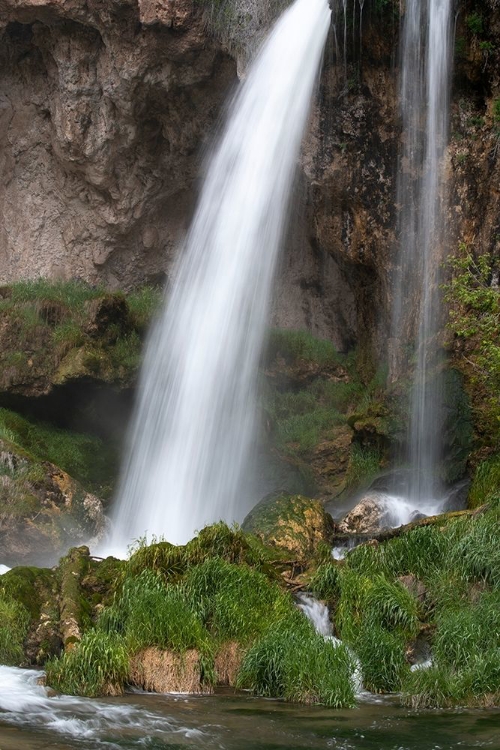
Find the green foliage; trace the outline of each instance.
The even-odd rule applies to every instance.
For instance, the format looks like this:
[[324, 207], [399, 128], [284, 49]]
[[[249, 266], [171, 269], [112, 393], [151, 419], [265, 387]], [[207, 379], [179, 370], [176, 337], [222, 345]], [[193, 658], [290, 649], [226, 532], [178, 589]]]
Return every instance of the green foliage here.
[[320, 436], [331, 427], [344, 421], [341, 415], [334, 409], [316, 407], [313, 411], [302, 415], [295, 415], [277, 423], [276, 440], [277, 447], [290, 453], [310, 451], [320, 440]]
[[93, 630], [85, 634], [80, 642], [71, 650], [66, 652], [63, 656], [48, 663], [46, 671], [47, 684], [62, 693], [92, 697], [121, 694], [128, 675], [128, 659], [125, 647], [120, 637], [111, 633], [106, 633], [100, 630]]
[[145, 540], [140, 540], [129, 561], [128, 570], [130, 575], [134, 576], [146, 569], [158, 571], [168, 580], [179, 578], [191, 567], [216, 557], [231, 563], [245, 563], [264, 570], [271, 576], [270, 564], [279, 555], [263, 545], [257, 538], [244, 532], [237, 526], [229, 527], [223, 521], [206, 527], [184, 546], [175, 546], [167, 542], [154, 542], [148, 545]]
[[484, 25], [483, 18], [481, 14], [477, 12], [473, 12], [466, 17], [466, 23], [467, 27], [472, 34], [477, 35], [481, 34], [484, 29]]
[[417, 630], [417, 605], [415, 599], [408, 590], [398, 583], [391, 582], [383, 576], [378, 576], [372, 580], [372, 585], [367, 591], [365, 603], [366, 608], [365, 619], [377, 624], [388, 630], [398, 631], [409, 637], [415, 637]]
[[0, 303], [0, 308], [10, 303], [43, 302], [50, 302], [57, 303], [71, 310], [81, 309], [88, 301], [98, 298], [105, 293], [102, 287], [93, 287], [82, 281], [55, 281], [43, 278], [33, 280], [21, 281], [11, 285], [11, 296]]
[[390, 632], [376, 622], [367, 620], [362, 623], [359, 631], [356, 635], [354, 646], [356, 654], [360, 661], [363, 678], [363, 684], [366, 689], [372, 692], [378, 693], [394, 692], [400, 690], [403, 677], [409, 669], [405, 659], [406, 640], [398, 633]]
[[492, 649], [496, 651], [500, 646], [500, 591], [484, 592], [475, 606], [447, 609], [438, 615], [436, 622], [437, 629], [433, 642], [433, 652], [438, 665], [461, 670], [472, 665], [479, 659], [486, 656]]
[[470, 508], [476, 508], [496, 496], [500, 495], [500, 455], [496, 455], [480, 463], [474, 474], [472, 484], [469, 491], [468, 502]]
[[341, 576], [338, 565], [332, 562], [325, 562], [318, 567], [311, 578], [309, 584], [309, 588], [312, 594], [318, 599], [326, 601], [330, 604], [334, 602], [339, 598], [341, 590]]
[[158, 575], [150, 571], [144, 571], [139, 577], [127, 580], [124, 584], [120, 606], [124, 612], [124, 634], [128, 649], [133, 652], [149, 646], [155, 646], [181, 652], [194, 648], [204, 651], [208, 649], [209, 637], [200, 620], [181, 590], [174, 586], [166, 586]]
[[145, 331], [160, 308], [162, 300], [162, 292], [160, 288], [156, 286], [147, 285], [131, 292], [127, 297], [127, 301], [132, 324], [140, 331]]
[[[37, 461], [49, 461], [57, 465], [83, 484], [84, 486], [97, 492], [102, 496], [109, 495], [111, 482], [117, 467], [117, 456], [112, 444], [104, 444], [102, 440], [94, 436], [71, 432], [44, 423], [29, 421], [14, 412], [0, 408], [0, 435], [25, 451]], [[42, 469], [39, 479], [44, 478]]]
[[493, 114], [493, 119], [495, 123], [500, 123], [500, 98], [496, 98], [493, 102], [493, 108], [492, 106]]
[[381, 454], [376, 448], [362, 446], [358, 444], [354, 443], [351, 449], [350, 458], [345, 480], [346, 488], [353, 489], [369, 485], [380, 471]]
[[28, 611], [23, 605], [16, 601], [0, 594], [0, 664], [19, 666], [24, 660], [23, 641], [27, 634], [30, 618]]
[[245, 645], [266, 631], [270, 623], [280, 619], [294, 607], [290, 596], [282, 591], [277, 584], [270, 582], [264, 574], [244, 565], [234, 565], [217, 557], [190, 569], [185, 577], [183, 590], [190, 605], [197, 613], [202, 621], [219, 641], [235, 640]]
[[456, 704], [459, 700], [460, 692], [458, 681], [456, 676], [446, 669], [434, 665], [427, 669], [420, 669], [406, 674], [403, 683], [403, 702], [415, 709], [428, 708], [438, 708]]
[[306, 331], [298, 331], [287, 329], [274, 329], [269, 333], [268, 352], [268, 357], [281, 356], [286, 362], [295, 363], [301, 360], [322, 365], [337, 365], [342, 363], [342, 359], [331, 342], [316, 338]]
[[464, 534], [452, 545], [449, 558], [451, 567], [465, 580], [484, 582], [496, 587], [500, 587], [500, 547], [499, 543], [500, 511], [498, 503], [491, 511], [474, 520], [474, 523], [468, 524]]
[[317, 634], [308, 620], [300, 612], [295, 611], [288, 617], [269, 629], [265, 635], [253, 645], [245, 655], [238, 677], [238, 687], [249, 689], [258, 695], [269, 697], [278, 697], [286, 700], [322, 704], [338, 708], [354, 705], [354, 697], [352, 677], [354, 666], [352, 657], [344, 645], [337, 645]]
[[453, 273], [453, 278], [445, 287], [445, 299], [450, 307], [449, 326], [457, 339], [464, 343], [458, 355], [461, 366], [470, 384], [471, 397], [476, 413], [476, 423], [481, 422], [481, 431], [487, 430], [495, 441], [500, 434], [500, 403], [498, 399], [498, 392], [500, 388], [500, 292], [499, 287], [490, 283], [497, 264], [493, 257], [487, 254], [475, 258], [462, 243], [460, 256], [451, 260], [449, 264]]

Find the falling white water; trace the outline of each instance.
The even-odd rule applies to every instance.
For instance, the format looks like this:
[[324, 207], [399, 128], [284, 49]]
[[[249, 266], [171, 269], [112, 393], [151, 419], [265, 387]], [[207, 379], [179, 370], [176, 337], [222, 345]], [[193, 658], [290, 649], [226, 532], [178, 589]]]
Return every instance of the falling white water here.
[[185, 543], [198, 529], [221, 518], [231, 523], [244, 517], [241, 496], [242, 476], [247, 468], [256, 417], [255, 396], [256, 373], [265, 329], [274, 269], [284, 229], [297, 160], [330, 22], [328, 0], [297, 0], [279, 20], [252, 66], [233, 104], [231, 116], [209, 166], [199, 205], [180, 257], [173, 286], [169, 291], [165, 311], [150, 337], [139, 387], [139, 400], [131, 432], [130, 447], [115, 508], [112, 549], [124, 552], [130, 541], [147, 533], [162, 536], [174, 543]]
[[[206, 736], [199, 729], [183, 726], [175, 718], [148, 710], [142, 705], [120, 704], [63, 695], [55, 695], [40, 684], [43, 672], [19, 669], [14, 667], [0, 666], [0, 716], [3, 724], [49, 730], [68, 738], [75, 738], [79, 741], [91, 740], [94, 747], [120, 748], [125, 736], [128, 740], [127, 746], [149, 746], [154, 740], [180, 744], [183, 737], [200, 739], [200, 746], [205, 746]], [[121, 743], [116, 744], [108, 739], [111, 733], [121, 733]]]
[[[405, 10], [401, 52], [402, 61], [401, 94], [404, 150], [402, 155], [399, 185], [401, 264], [395, 296], [394, 321], [394, 335], [401, 353], [405, 344], [416, 338], [416, 363], [412, 395], [408, 457], [411, 469], [408, 497], [417, 507], [436, 497], [436, 481], [442, 450], [442, 385], [437, 370], [438, 345], [436, 340], [440, 325], [439, 272], [446, 243], [444, 180], [444, 160], [448, 134], [452, 35], [451, 12], [452, 0], [408, 0]], [[419, 330], [412, 330], [414, 320]]]
[[[317, 633], [330, 642], [335, 646], [339, 646], [344, 645], [342, 641], [333, 635], [333, 627], [330, 618], [328, 607], [323, 603], [319, 601], [309, 594], [301, 593], [298, 597], [298, 606], [313, 625]], [[355, 695], [359, 696], [363, 693], [361, 665], [357, 656], [347, 646], [346, 648], [352, 660], [353, 670], [351, 677], [352, 684]]]

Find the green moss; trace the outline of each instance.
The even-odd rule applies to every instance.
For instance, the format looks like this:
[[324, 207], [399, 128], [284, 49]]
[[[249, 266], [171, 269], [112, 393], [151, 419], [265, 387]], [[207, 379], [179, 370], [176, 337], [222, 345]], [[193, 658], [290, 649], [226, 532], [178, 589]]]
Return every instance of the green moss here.
[[[76, 433], [58, 428], [46, 423], [30, 421], [11, 411], [0, 408], [0, 433], [7, 437], [15, 445], [21, 448], [36, 461], [49, 461], [57, 465], [88, 488], [103, 496], [108, 496], [117, 468], [117, 450], [109, 441], [105, 444], [102, 440], [94, 436]], [[25, 477], [30, 481], [37, 481], [35, 477]], [[36, 466], [29, 470], [34, 471]], [[38, 479], [42, 479], [41, 473]]]
[[52, 570], [32, 567], [16, 567], [0, 577], [0, 595], [6, 599], [15, 601], [25, 608], [33, 621], [37, 620], [40, 614], [41, 600], [47, 593], [52, 591], [54, 576]]
[[480, 463], [474, 474], [472, 484], [469, 491], [468, 502], [470, 508], [477, 508], [500, 494], [500, 455], [495, 455], [490, 458]]
[[0, 595], [0, 664], [20, 666], [24, 660], [23, 642], [27, 634], [30, 618], [28, 610], [20, 603]]

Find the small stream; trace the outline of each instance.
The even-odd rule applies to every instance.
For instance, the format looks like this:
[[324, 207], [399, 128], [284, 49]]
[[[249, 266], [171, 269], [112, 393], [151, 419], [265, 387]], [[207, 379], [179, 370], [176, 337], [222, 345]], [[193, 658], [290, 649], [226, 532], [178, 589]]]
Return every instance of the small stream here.
[[0, 750], [87, 750], [135, 748], [161, 749], [246, 750], [298, 750], [304, 748], [331, 748], [341, 750], [463, 750], [470, 748], [487, 748], [500, 750], [500, 710], [435, 711], [415, 712], [399, 707], [394, 698], [373, 698], [350, 710], [336, 710], [290, 704], [229, 693], [203, 697], [132, 693], [118, 699], [95, 700], [51, 695], [45, 688], [37, 684], [40, 673], [0, 666]]

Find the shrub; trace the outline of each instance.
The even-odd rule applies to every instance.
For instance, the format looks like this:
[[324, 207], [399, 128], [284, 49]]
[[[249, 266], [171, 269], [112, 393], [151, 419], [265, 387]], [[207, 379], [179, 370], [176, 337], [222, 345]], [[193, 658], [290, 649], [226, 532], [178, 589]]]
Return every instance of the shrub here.
[[478, 35], [483, 32], [483, 19], [481, 15], [477, 12], [473, 12], [466, 17], [466, 24], [471, 33]]
[[121, 694], [128, 674], [128, 659], [124, 644], [119, 636], [98, 630], [93, 630], [85, 634], [80, 642], [72, 650], [68, 651], [60, 658], [49, 662], [46, 669], [47, 683], [56, 690], [68, 694], [92, 697]]

